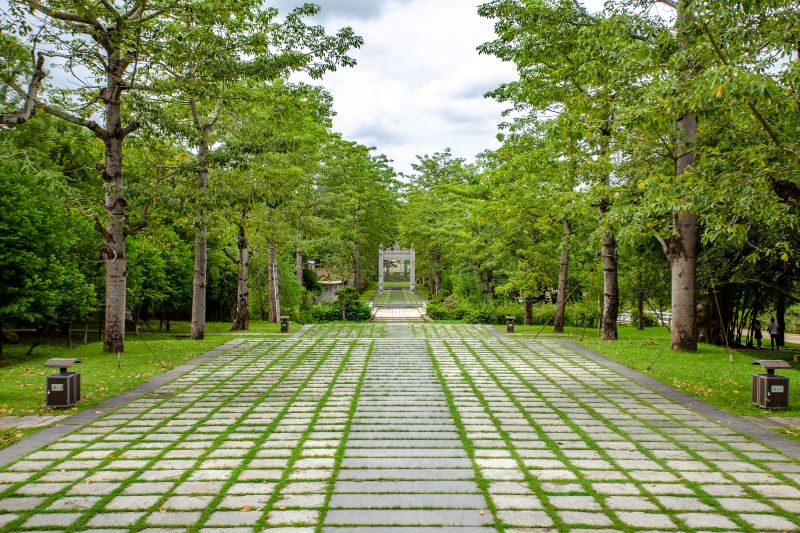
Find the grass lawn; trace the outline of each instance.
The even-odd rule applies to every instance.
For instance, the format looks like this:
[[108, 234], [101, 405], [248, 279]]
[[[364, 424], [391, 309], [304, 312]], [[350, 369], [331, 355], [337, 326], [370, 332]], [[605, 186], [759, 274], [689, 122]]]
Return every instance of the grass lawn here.
[[[777, 352], [766, 350], [728, 350], [723, 347], [700, 344], [698, 352], [693, 354], [672, 352], [669, 347], [669, 331], [663, 327], [653, 327], [640, 331], [631, 326], [619, 326], [619, 341], [613, 342], [600, 340], [597, 329], [587, 329], [585, 338], [581, 340], [583, 328], [566, 328], [565, 336], [587, 348], [703, 400], [712, 405], [734, 414], [748, 416], [800, 416], [800, 375], [795, 371], [777, 372], [790, 378], [790, 409], [782, 411], [769, 411], [751, 405], [751, 377], [753, 373], [763, 373], [762, 368], [750, 366], [755, 359], [791, 359], [794, 354], [798, 353], [796, 349]], [[542, 330], [541, 326], [516, 326], [515, 333], [530, 337]], [[552, 335], [552, 326], [547, 326], [541, 333]], [[496, 326], [500, 331], [505, 331], [505, 326]], [[790, 344], [788, 348], [797, 348]]]
[[[21, 416], [53, 413], [58, 414], [72, 414], [91, 407], [113, 396], [130, 389], [152, 378], [202, 354], [223, 343], [240, 335], [229, 331], [231, 325], [223, 323], [207, 323], [207, 336], [204, 340], [176, 339], [175, 334], [189, 333], [189, 324], [185, 322], [173, 323], [170, 334], [147, 333], [143, 332], [138, 335], [128, 334], [126, 340], [126, 351], [121, 355], [119, 367], [116, 355], [104, 353], [100, 342], [91, 342], [85, 345], [79, 344], [72, 348], [47, 344], [39, 345], [30, 356], [26, 356], [27, 345], [5, 345], [5, 355], [0, 361], [0, 416]], [[44, 404], [45, 376], [53, 373], [53, 369], [43, 368], [44, 363], [52, 357], [77, 358], [83, 362], [72, 368], [81, 373], [81, 399], [77, 406], [69, 409], [49, 410]], [[0, 448], [6, 447], [37, 430], [11, 429], [0, 431]], [[279, 334], [279, 325], [252, 321], [250, 333]], [[296, 332], [299, 326], [292, 324], [289, 331]]]

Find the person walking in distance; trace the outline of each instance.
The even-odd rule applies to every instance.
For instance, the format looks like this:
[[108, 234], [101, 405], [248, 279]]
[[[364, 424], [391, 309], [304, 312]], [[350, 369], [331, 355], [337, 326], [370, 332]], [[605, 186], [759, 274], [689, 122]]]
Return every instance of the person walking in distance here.
[[779, 350], [778, 340], [778, 326], [774, 317], [772, 317], [770, 322], [767, 328], [770, 335], [771, 350]]

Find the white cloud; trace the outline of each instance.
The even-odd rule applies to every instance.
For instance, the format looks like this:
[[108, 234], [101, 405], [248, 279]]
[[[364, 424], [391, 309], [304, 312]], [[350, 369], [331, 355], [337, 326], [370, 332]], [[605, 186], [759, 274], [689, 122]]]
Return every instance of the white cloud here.
[[492, 22], [477, 16], [477, 4], [466, 3], [462, 0], [409, 0], [381, 2], [378, 14], [352, 13], [349, 7], [358, 2], [337, 1], [334, 6], [322, 1], [323, 9], [334, 8], [328, 18], [321, 21], [330, 31], [347, 24], [366, 39], [364, 48], [353, 52], [359, 63], [355, 68], [341, 70], [326, 76], [322, 83], [334, 95], [335, 128], [347, 138], [375, 147], [394, 161], [397, 171], [408, 172], [417, 155], [428, 154], [451, 147], [455, 154], [470, 159], [483, 150], [497, 146], [495, 136], [504, 106], [482, 96], [485, 92], [515, 78], [514, 65], [504, 64], [495, 58], [479, 55], [476, 47], [494, 37]]

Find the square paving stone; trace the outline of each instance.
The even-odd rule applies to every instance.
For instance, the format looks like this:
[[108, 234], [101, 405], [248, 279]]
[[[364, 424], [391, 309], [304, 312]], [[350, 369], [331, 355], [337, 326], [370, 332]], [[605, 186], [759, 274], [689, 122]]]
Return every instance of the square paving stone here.
[[98, 483], [80, 483], [73, 486], [67, 493], [71, 495], [96, 495], [103, 496], [108, 494], [120, 486], [120, 483], [112, 483], [100, 482]]
[[9, 498], [0, 499], [0, 511], [24, 511], [34, 509], [46, 499], [43, 497], [11, 497]]
[[77, 520], [81, 515], [81, 513], [41, 513], [32, 515], [24, 524], [25, 527], [65, 527], [69, 526]]
[[800, 499], [800, 491], [796, 488], [783, 484], [779, 484], [777, 485], [750, 485], [750, 488], [762, 495], [767, 497]]
[[123, 527], [132, 525], [140, 519], [146, 513], [136, 512], [115, 512], [113, 513], [100, 513], [96, 515], [89, 520], [88, 525], [92, 527], [103, 526], [118, 526]]
[[747, 498], [717, 498], [717, 501], [723, 509], [730, 511], [751, 512], [766, 512], [773, 511], [771, 507], [759, 501]]
[[[228, 494], [236, 494], [255, 495], [259, 494], [266, 495], [271, 495], [274, 489], [275, 485], [274, 483], [235, 483], [229, 487]], [[316, 492], [315, 490], [310, 492]]]
[[591, 487], [598, 493], [606, 495], [637, 495], [641, 493], [640, 489], [631, 483], [610, 483], [594, 482]]
[[241, 509], [246, 507], [259, 508], [263, 507], [270, 498], [270, 496], [266, 494], [260, 495], [231, 495], [224, 497], [218, 507], [221, 509]]
[[206, 524], [212, 526], [223, 526], [227, 527], [244, 525], [251, 526], [255, 524], [259, 519], [262, 512], [253, 510], [253, 511], [244, 512], [240, 511], [216, 511], [211, 514]]
[[370, 524], [379, 525], [388, 524], [418, 526], [433, 525], [456, 526], [476, 526], [491, 522], [492, 518], [490, 513], [480, 514], [479, 510], [388, 510], [374, 510], [332, 509], [327, 513], [325, 521], [326, 525], [365, 525]]
[[319, 512], [315, 510], [273, 510], [268, 517], [268, 524], [273, 525], [304, 524], [315, 524], [317, 521], [319, 516]]
[[780, 516], [765, 514], [751, 514], [739, 514], [740, 518], [741, 518], [753, 526], [756, 530], [763, 531], [796, 531], [799, 529], [798, 524]]
[[592, 496], [547, 496], [551, 505], [558, 509], [592, 510], [600, 510], [601, 508], [598, 502]]
[[[200, 519], [202, 512], [163, 512], [157, 511], [147, 516], [146, 523], [150, 525], [163, 525], [167, 526], [182, 525], [190, 526], [194, 524]], [[174, 530], [169, 530], [170, 532], [174, 532]]]
[[48, 508], [48, 510], [71, 510], [75, 509], [82, 510], [89, 509], [102, 498], [98, 496], [67, 496], [55, 500]]
[[213, 496], [180, 496], [176, 495], [168, 498], [162, 506], [164, 509], [171, 510], [202, 510], [207, 508], [214, 498]]
[[667, 516], [660, 513], [632, 512], [616, 512], [617, 517], [624, 523], [630, 526], [638, 528], [673, 529], [676, 527], [674, 522]]
[[532, 528], [548, 527], [553, 525], [552, 519], [543, 511], [529, 511], [501, 510], [497, 512], [498, 518], [508, 525]]
[[[286, 494], [284, 490], [283, 496], [274, 506], [279, 508], [282, 507], [297, 507], [301, 508], [305, 507], [312, 508], [318, 508], [323, 506], [325, 501], [325, 494], [321, 493], [315, 494]], [[343, 495], [334, 495], [334, 497], [344, 497], [349, 495], [341, 494]]]
[[158, 494], [162, 495], [169, 491], [173, 487], [173, 483], [169, 482], [147, 482], [149, 483], [134, 482], [125, 487], [123, 491], [124, 494]]
[[224, 484], [223, 482], [183, 482], [174, 489], [173, 493], [181, 495], [197, 494], [198, 495], [215, 495], [220, 491]]
[[695, 529], [711, 528], [728, 529], [737, 529], [736, 524], [730, 519], [723, 515], [712, 513], [683, 513], [676, 515], [677, 518], [685, 522], [688, 527]]
[[531, 495], [496, 495], [492, 494], [492, 500], [498, 509], [541, 509], [542, 505], [538, 497]]
[[117, 496], [110, 501], [106, 506], [106, 509], [113, 510], [140, 510], [147, 509], [156, 504], [161, 498], [161, 496], [155, 495], [134, 495], [128, 496], [125, 495], [121, 496]]
[[568, 524], [577, 524], [595, 526], [601, 526], [612, 525], [612, 521], [603, 513], [599, 513], [579, 511], [558, 511], [558, 515], [562, 521]]
[[657, 506], [649, 500], [643, 497], [633, 496], [610, 496], [605, 499], [606, 505], [612, 510], [627, 510], [650, 511], [658, 510]]
[[662, 496], [657, 496], [658, 501], [666, 508], [671, 510], [686, 511], [710, 511], [711, 507], [696, 498], [686, 497]]

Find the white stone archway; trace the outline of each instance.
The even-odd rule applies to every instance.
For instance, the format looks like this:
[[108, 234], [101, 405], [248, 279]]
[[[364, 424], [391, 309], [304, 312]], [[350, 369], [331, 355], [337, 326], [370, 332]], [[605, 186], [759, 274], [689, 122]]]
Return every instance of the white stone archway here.
[[384, 289], [385, 261], [409, 261], [409, 267], [410, 289], [411, 293], [415, 293], [415, 252], [413, 246], [408, 249], [401, 249], [397, 243], [392, 248], [386, 249], [381, 245], [379, 249], [379, 280], [378, 291], [383, 295]]

